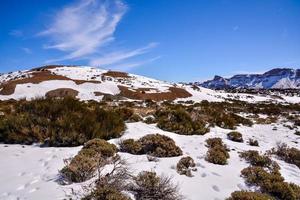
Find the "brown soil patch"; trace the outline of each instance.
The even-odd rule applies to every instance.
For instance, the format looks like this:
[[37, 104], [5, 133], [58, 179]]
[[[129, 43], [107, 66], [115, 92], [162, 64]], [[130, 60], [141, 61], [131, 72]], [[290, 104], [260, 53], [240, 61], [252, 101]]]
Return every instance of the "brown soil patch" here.
[[101, 74], [104, 76], [108, 76], [116, 78], [130, 78], [130, 76], [128, 76], [128, 73], [116, 71], [108, 71], [108, 72]]
[[[1, 92], [0, 90], [0, 95], [10, 95], [14, 93], [15, 92], [15, 88], [17, 84], [22, 84], [31, 83], [36, 84], [40, 83], [44, 81], [55, 80], [69, 80], [73, 81], [78, 85], [88, 82], [93, 83], [102, 83], [99, 81], [94, 81], [78, 80], [74, 80], [64, 76], [54, 74], [49, 71], [44, 67], [37, 69], [36, 71], [32, 71], [31, 76], [32, 77], [27, 78], [12, 80], [9, 81], [0, 85], [0, 88], [2, 88]], [[53, 67], [54, 69], [54, 66], [47, 66], [49, 67]]]
[[150, 99], [156, 101], [170, 100], [174, 100], [178, 98], [186, 98], [192, 96], [190, 93], [185, 90], [181, 88], [171, 87], [168, 89], [170, 90], [169, 92], [147, 93], [142, 92], [137, 90], [133, 91], [128, 88], [124, 86], [118, 86], [121, 92], [120, 91], [120, 95], [126, 97], [126, 98], [142, 100]]
[[75, 98], [78, 94], [79, 92], [73, 89], [67, 88], [60, 88], [58, 89], [52, 90], [46, 93], [46, 97], [57, 98], [57, 97], [61, 98], [66, 97], [71, 97]]

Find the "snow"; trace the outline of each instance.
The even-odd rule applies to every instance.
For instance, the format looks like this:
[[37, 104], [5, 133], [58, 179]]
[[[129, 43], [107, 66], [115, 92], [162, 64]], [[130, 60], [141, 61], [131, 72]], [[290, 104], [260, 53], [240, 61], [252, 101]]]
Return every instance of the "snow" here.
[[[295, 142], [300, 142], [300, 137], [295, 135], [292, 131], [285, 127], [280, 123], [268, 125], [255, 125], [251, 127], [240, 126], [236, 129], [243, 134], [244, 143], [238, 143], [228, 140], [226, 134], [231, 130], [223, 129], [218, 127], [212, 128], [210, 132], [203, 136], [194, 135], [190, 136], [181, 135], [161, 130], [154, 124], [149, 125], [141, 122], [135, 123], [127, 123], [127, 128], [122, 138], [109, 140], [110, 143], [118, 144], [119, 140], [131, 138], [138, 139], [148, 134], [158, 133], [171, 137], [183, 151], [184, 156], [190, 156], [195, 160], [197, 167], [197, 171], [193, 173], [194, 177], [187, 177], [176, 172], [176, 165], [181, 157], [163, 158], [159, 158], [159, 162], [149, 162], [146, 155], [134, 155], [126, 153], [119, 153], [121, 157], [127, 161], [132, 172], [136, 174], [144, 170], [150, 170], [173, 177], [174, 183], [178, 183], [181, 193], [189, 200], [193, 200], [204, 199], [209, 200], [224, 199], [230, 195], [234, 190], [248, 189], [240, 175], [240, 171], [250, 165], [243, 160], [239, 158], [238, 153], [245, 150], [257, 150], [263, 153], [276, 146], [278, 142], [282, 142], [286, 143], [291, 147], [300, 147]], [[81, 186], [77, 184], [66, 186], [59, 185], [56, 181], [59, 169], [63, 168], [63, 159], [73, 156], [79, 151], [81, 147], [69, 148], [40, 148], [36, 146], [7, 145], [0, 144], [0, 158], [2, 162], [0, 164], [0, 199], [63, 199], [68, 194], [70, 194], [70, 188]], [[209, 163], [205, 160], [205, 155], [207, 151], [205, 144], [205, 140], [212, 137], [221, 137], [226, 145], [231, 149], [228, 164], [223, 166]], [[294, 165], [286, 163], [274, 157], [281, 167], [281, 172], [286, 181], [295, 183], [300, 185], [300, 169]], [[247, 142], [250, 137], [259, 141], [259, 147], [248, 146]], [[275, 125], [278, 130], [272, 130]]]

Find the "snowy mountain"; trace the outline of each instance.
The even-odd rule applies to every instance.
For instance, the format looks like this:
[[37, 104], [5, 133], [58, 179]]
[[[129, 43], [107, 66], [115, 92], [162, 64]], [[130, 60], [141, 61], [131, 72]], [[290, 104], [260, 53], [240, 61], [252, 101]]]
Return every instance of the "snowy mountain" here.
[[[237, 94], [213, 90], [192, 84], [185, 84], [171, 83], [128, 73], [115, 71], [111, 71], [87, 66], [56, 66], [45, 66], [28, 70], [7, 73], [0, 75], [0, 100], [17, 99], [29, 99], [48, 96], [53, 97], [57, 97], [72, 96], [81, 100], [91, 100], [100, 101], [104, 99], [121, 100], [143, 100], [150, 99], [156, 101], [162, 101], [166, 100], [177, 101], [191, 101], [198, 102], [203, 100], [214, 101], [223, 101], [226, 99], [236, 99], [250, 102], [269, 101], [298, 102], [300, 98], [296, 97], [283, 96], [280, 98], [274, 98], [274, 95], [245, 94], [241, 93]], [[221, 77], [217, 77], [214, 82], [202, 86], [209, 86], [213, 84], [222, 86], [227, 84], [228, 80]], [[270, 78], [271, 83], [275, 74], [281, 74], [281, 76], [286, 76], [287, 72], [277, 72], [273, 70], [267, 73]], [[290, 78], [286, 79], [282, 78], [280, 82], [276, 82], [277, 85], [290, 83], [291, 85], [295, 85], [295, 81]], [[235, 85], [239, 82], [247, 83], [243, 76], [235, 76], [235, 79], [230, 82]], [[247, 78], [250, 80], [254, 74]], [[299, 73], [293, 77], [299, 77]]]
[[300, 88], [300, 69], [282, 68], [276, 68], [261, 74], [243, 74], [235, 75], [230, 78], [224, 78], [220, 76], [215, 76], [213, 80], [209, 80], [202, 83], [198, 83], [200, 86], [213, 89], [239, 88], [244, 88], [267, 89], [281, 89], [296, 88]]

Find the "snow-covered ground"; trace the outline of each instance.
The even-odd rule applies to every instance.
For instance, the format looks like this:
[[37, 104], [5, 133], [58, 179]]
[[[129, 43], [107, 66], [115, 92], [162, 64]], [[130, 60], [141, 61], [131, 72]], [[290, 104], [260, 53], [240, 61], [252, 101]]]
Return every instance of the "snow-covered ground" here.
[[[210, 132], [203, 136], [186, 136], [164, 131], [158, 128], [153, 124], [150, 125], [139, 122], [134, 123], [127, 123], [127, 129], [123, 136], [119, 139], [110, 140], [111, 143], [117, 144], [120, 139], [132, 138], [137, 139], [145, 135], [150, 134], [157, 133], [166, 135], [174, 139], [176, 143], [183, 151], [184, 156], [190, 155], [195, 161], [197, 165], [197, 171], [193, 173], [194, 177], [187, 177], [176, 173], [176, 165], [181, 157], [165, 158], [160, 158], [158, 162], [149, 162], [145, 155], [133, 155], [126, 153], [118, 153], [128, 162], [132, 172], [136, 174], [143, 170], [151, 170], [155, 171], [159, 174], [165, 174], [173, 177], [174, 182], [179, 184], [181, 193], [189, 200], [197, 200], [201, 199], [210, 200], [224, 199], [230, 195], [230, 193], [236, 190], [247, 189], [243, 179], [240, 176], [240, 171], [250, 165], [239, 158], [238, 152], [251, 149], [260, 151], [262, 153], [276, 146], [277, 142], [285, 142], [291, 147], [295, 147], [299, 148], [300, 136], [296, 136], [294, 132], [285, 127], [280, 124], [266, 125], [255, 125], [251, 127], [240, 126], [237, 130], [243, 133], [244, 143], [238, 143], [228, 140], [226, 134], [231, 131], [217, 127], [212, 128]], [[63, 167], [63, 159], [73, 156], [79, 151], [81, 147], [69, 148], [42, 148], [35, 146], [9, 145], [0, 144], [0, 199], [22, 200], [25, 199], [64, 199], [71, 191], [71, 187], [78, 187], [78, 184], [66, 186], [58, 185], [57, 180], [58, 170]], [[219, 137], [223, 138], [223, 142], [231, 149], [228, 164], [223, 166], [209, 163], [205, 160], [205, 155], [207, 151], [207, 147], [205, 147], [205, 140], [212, 137]], [[278, 160], [274, 157], [281, 167], [281, 172], [287, 182], [293, 182], [300, 185], [300, 169], [295, 166]], [[259, 141], [259, 147], [248, 146], [247, 142], [250, 137]], [[275, 125], [278, 130], [272, 130]]]

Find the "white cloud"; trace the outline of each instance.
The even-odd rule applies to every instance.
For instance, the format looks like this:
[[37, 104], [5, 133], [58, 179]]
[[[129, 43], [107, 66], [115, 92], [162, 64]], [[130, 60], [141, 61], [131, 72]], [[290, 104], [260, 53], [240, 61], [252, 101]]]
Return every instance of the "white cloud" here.
[[121, 70], [119, 69], [127, 71], [139, 66], [147, 64], [155, 61], [161, 58], [161, 56], [157, 56], [157, 57], [152, 58], [145, 61], [141, 61], [133, 62], [123, 63], [118, 65], [117, 63], [117, 65], [113, 65], [110, 69], [114, 69], [114, 70], [116, 69]]
[[113, 64], [118, 63], [129, 58], [133, 57], [146, 53], [151, 49], [157, 46], [159, 44], [155, 43], [151, 43], [147, 45], [147, 46], [133, 50], [129, 51], [122, 51], [110, 53], [103, 56], [99, 58], [92, 59], [90, 62], [90, 64], [94, 66], [109, 65]]
[[32, 50], [26, 47], [22, 47], [21, 50], [22, 50], [27, 54], [32, 54]]
[[[66, 60], [89, 60], [90, 65], [107, 65], [121, 62], [129, 58], [137, 56], [146, 53], [157, 45], [156, 43], [151, 43], [144, 47], [132, 50], [122, 51], [108, 51], [108, 49], [113, 49], [110, 45], [115, 39], [114, 34], [116, 30], [117, 26], [127, 10], [127, 6], [120, 0], [81, 0], [76, 3], [65, 7], [56, 13], [47, 29], [39, 33], [38, 35], [48, 37], [50, 40], [50, 44], [44, 45], [44, 49], [54, 49], [65, 53], [61, 57], [45, 61], [48, 63], [55, 63]], [[104, 54], [101, 52], [107, 52], [109, 53]]]

